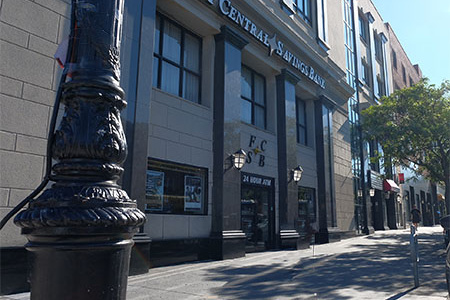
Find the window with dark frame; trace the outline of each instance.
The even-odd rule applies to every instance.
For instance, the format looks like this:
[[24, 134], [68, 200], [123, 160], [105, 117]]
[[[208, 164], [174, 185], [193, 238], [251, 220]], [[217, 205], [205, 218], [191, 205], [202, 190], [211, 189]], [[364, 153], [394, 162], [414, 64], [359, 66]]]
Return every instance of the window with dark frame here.
[[202, 39], [161, 14], [157, 13], [156, 18], [154, 50], [153, 82], [153, 86], [165, 91], [196, 103], [200, 103], [201, 95], [201, 57]]
[[312, 24], [311, 13], [312, 13], [311, 6], [311, 0], [281, 0], [281, 1], [285, 6], [289, 8], [289, 10], [297, 14], [298, 15], [309, 24], [311, 25]]
[[403, 81], [406, 85], [407, 81], [406, 74], [406, 70], [403, 64], [402, 67], [402, 75]]
[[315, 223], [317, 219], [316, 210], [315, 189], [306, 187], [298, 187], [298, 197], [299, 205], [298, 210], [299, 214], [299, 220], [304, 221], [306, 226], [311, 225], [311, 223]]
[[300, 99], [296, 98], [296, 112], [297, 134], [297, 142], [301, 144], [306, 146], [307, 144], [307, 132], [306, 111], [306, 105], [304, 101]]
[[370, 73], [370, 69], [368, 64], [362, 57], [361, 61], [362, 69], [362, 78], [365, 84], [370, 87], [371, 86]]
[[207, 201], [208, 193], [207, 188], [208, 184], [207, 180], [208, 170], [204, 168], [180, 164], [154, 159], [148, 159], [146, 183], [145, 212], [151, 213], [170, 214], [191, 214], [202, 215], [207, 214]]
[[241, 121], [251, 124], [263, 129], [266, 129], [266, 88], [265, 77], [242, 64], [241, 75]]
[[295, 5], [297, 12], [297, 14], [301, 16], [306, 22], [310, 24], [312, 23], [311, 18], [311, 0], [294, 0]]
[[392, 60], [394, 68], [397, 69], [397, 56], [395, 51], [393, 49], [392, 52]]
[[382, 60], [383, 55], [382, 54], [382, 45], [381, 40], [378, 35], [374, 31], [374, 38], [375, 52], [375, 56], [377, 60], [381, 62]]
[[368, 22], [361, 16], [359, 16], [359, 24], [360, 36], [361, 38], [364, 42], [368, 43]]
[[385, 95], [385, 89], [384, 82], [380, 75], [377, 76], [378, 93], [379, 97], [381, 97]]

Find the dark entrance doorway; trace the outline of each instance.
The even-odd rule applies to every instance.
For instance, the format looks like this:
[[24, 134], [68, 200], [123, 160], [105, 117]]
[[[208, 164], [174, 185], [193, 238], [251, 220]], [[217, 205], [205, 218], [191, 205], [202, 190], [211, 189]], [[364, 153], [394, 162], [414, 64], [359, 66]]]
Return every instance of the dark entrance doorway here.
[[246, 235], [246, 252], [263, 251], [274, 247], [275, 226], [274, 225], [274, 204], [273, 179], [244, 173], [242, 175], [241, 198], [241, 226], [242, 230]]

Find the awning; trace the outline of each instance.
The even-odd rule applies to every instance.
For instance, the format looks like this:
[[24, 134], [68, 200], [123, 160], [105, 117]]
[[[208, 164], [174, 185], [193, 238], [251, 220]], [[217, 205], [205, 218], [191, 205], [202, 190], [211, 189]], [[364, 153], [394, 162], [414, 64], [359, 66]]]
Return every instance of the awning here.
[[385, 179], [384, 182], [384, 190], [387, 191], [391, 191], [396, 193], [400, 193], [400, 189], [399, 187], [393, 180], [389, 179]]

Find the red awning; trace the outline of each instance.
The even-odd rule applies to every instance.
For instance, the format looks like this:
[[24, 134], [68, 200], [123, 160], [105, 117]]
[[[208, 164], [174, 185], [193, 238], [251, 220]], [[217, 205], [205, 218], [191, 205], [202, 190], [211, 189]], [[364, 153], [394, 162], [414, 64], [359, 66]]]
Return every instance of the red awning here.
[[385, 179], [384, 182], [384, 190], [387, 191], [391, 191], [396, 193], [400, 193], [400, 189], [399, 187], [393, 180], [389, 179]]

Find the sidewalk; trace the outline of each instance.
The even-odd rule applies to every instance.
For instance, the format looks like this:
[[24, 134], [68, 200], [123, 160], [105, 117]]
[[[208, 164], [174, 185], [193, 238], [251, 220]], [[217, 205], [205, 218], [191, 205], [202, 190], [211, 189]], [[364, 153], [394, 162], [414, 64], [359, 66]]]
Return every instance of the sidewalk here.
[[[410, 261], [409, 242], [409, 230], [393, 230], [380, 232], [367, 236], [356, 237], [339, 242], [315, 246], [309, 249], [294, 251], [278, 251], [249, 254], [244, 258], [230, 260], [201, 262], [151, 269], [148, 274], [129, 277], [127, 300], [154, 299], [333, 299], [447, 299], [445, 275], [445, 253], [441, 226], [435, 227], [420, 227], [419, 232], [419, 250], [420, 254], [419, 271], [420, 287], [414, 290], [414, 280]], [[0, 297], [0, 299], [29, 299], [28, 293]]]

